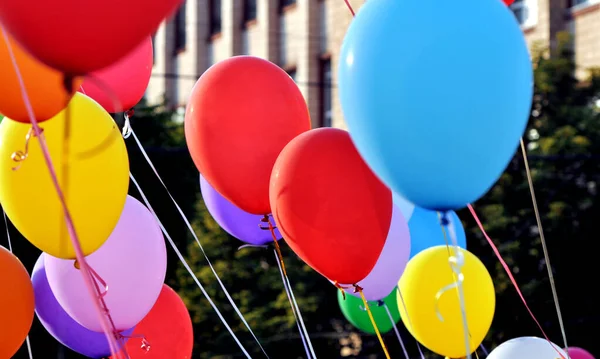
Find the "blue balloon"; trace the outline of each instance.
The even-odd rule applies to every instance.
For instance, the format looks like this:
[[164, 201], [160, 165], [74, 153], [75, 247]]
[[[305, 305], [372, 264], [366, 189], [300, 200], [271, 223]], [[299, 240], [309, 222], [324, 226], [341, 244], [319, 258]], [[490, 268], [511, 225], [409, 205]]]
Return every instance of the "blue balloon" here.
[[[411, 241], [411, 248], [410, 259], [422, 251], [431, 247], [448, 244], [452, 247], [453, 243], [447, 230], [445, 238], [441, 226], [440, 219], [437, 212], [415, 207], [411, 218], [408, 223]], [[453, 226], [456, 236], [456, 240], [459, 247], [466, 249], [466, 236], [464, 228], [460, 219], [454, 211], [448, 211], [449, 226]]]
[[419, 207], [438, 210], [459, 209], [483, 196], [500, 176], [513, 156], [528, 121], [533, 96], [533, 70], [525, 39], [513, 14], [500, 0], [464, 0], [460, 2], [432, 0], [370, 0], [365, 3], [351, 24], [344, 40], [339, 61], [339, 87], [341, 104], [349, 131], [360, 153], [372, 169], [391, 189]]

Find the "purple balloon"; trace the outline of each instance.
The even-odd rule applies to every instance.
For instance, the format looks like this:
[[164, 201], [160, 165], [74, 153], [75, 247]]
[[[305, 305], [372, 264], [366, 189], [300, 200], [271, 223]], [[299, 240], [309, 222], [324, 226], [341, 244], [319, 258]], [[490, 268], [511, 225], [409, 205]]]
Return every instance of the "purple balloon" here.
[[[379, 258], [369, 275], [362, 280], [357, 284], [363, 288], [363, 293], [368, 301], [373, 301], [380, 300], [388, 296], [396, 287], [400, 278], [403, 273], [410, 256], [410, 231], [401, 209], [395, 204], [394, 204], [389, 232], [386, 241]], [[353, 293], [353, 290], [346, 290], [346, 292], [358, 297], [361, 296], [357, 293]]]
[[[264, 230], [259, 227], [263, 216], [251, 214], [242, 210], [230, 202], [215, 190], [206, 180], [201, 174], [200, 176], [200, 186], [203, 199], [209, 212], [218, 225], [231, 235], [236, 238], [244, 242], [254, 245], [262, 245], [273, 242], [272, 234], [268, 230]], [[275, 233], [278, 239], [283, 238], [276, 228]]]
[[[162, 289], [166, 273], [166, 249], [161, 230], [155, 218], [145, 206], [133, 197], [128, 196], [121, 216], [115, 228], [106, 242], [96, 251], [86, 257], [88, 265], [106, 282], [108, 289], [104, 298], [117, 330], [124, 330], [133, 327], [143, 319], [155, 303]], [[45, 262], [49, 284], [58, 302], [71, 317], [83, 326], [93, 331], [102, 332], [102, 328], [96, 311], [86, 289], [81, 271], [75, 268], [73, 260], [65, 260], [46, 255]]]
[[[69, 316], [60, 305], [56, 299], [52, 291], [48, 282], [44, 262], [45, 253], [42, 253], [35, 264], [32, 274], [31, 279], [34, 290], [36, 309], [35, 309], [39, 320], [46, 329], [58, 342], [74, 351], [91, 358], [103, 358], [111, 355], [110, 348], [104, 333], [100, 333], [91, 331], [82, 326]], [[133, 328], [121, 333], [125, 337], [131, 335]]]

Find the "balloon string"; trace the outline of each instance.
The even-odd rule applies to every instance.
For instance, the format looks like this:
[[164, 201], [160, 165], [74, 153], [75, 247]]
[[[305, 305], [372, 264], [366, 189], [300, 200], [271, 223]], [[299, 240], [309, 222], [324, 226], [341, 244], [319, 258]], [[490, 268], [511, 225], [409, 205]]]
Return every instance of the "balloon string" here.
[[[8, 226], [8, 222], [6, 214], [4, 210], [3, 211], [4, 220], [6, 232], [8, 245], [9, 249], [10, 252], [13, 253], [12, 242]], [[29, 359], [33, 359], [33, 357], [31, 345], [29, 335], [26, 338], [26, 342], [28, 351]]]
[[386, 303], [382, 301], [381, 300], [382, 305], [384, 308], [392, 325], [392, 327], [394, 331], [401, 346], [403, 352], [406, 359], [410, 359], [404, 343], [395, 322], [393, 317]]
[[[113, 88], [112, 88], [106, 83], [101, 79], [91, 74], [86, 74], [85, 78], [95, 84], [102, 92], [109, 97], [112, 103], [116, 113], [117, 113], [129, 110], [130, 109], [124, 109], [120, 100]], [[83, 94], [86, 94], [82, 84], [80, 87], [80, 89]]]
[[3, 26], [0, 27], [16, 75], [19, 82], [22, 98], [35, 134], [38, 138], [43, 156], [61, 205], [69, 234], [75, 251], [76, 256], [82, 266], [82, 272], [85, 285], [92, 300], [103, 330], [105, 334], [112, 354], [115, 355], [117, 346], [114, 331], [111, 331], [107, 318], [103, 314], [101, 305], [102, 299], [97, 298], [87, 264], [76, 233], [70, 213], [67, 206], [65, 197], [59, 183], [45, 139], [37, 121], [18, 65], [8, 38], [8, 36]]
[[[412, 325], [410, 317], [408, 313], [408, 311], [400, 289], [399, 286], [396, 286], [397, 291], [399, 296], [405, 313], [407, 318], [408, 326], [412, 328]], [[415, 340], [420, 356], [421, 359], [425, 359], [425, 357], [423, 353], [420, 345], [419, 342]]]
[[283, 274], [287, 277], [287, 273], [283, 258], [283, 257], [278, 241], [278, 239], [274, 231], [275, 228], [271, 222], [269, 218], [269, 215], [264, 215], [264, 216], [261, 220], [261, 222], [266, 223], [268, 223], [268, 227], [263, 227], [259, 225], [260, 228], [264, 230], [267, 229], [269, 230], [272, 236], [277, 255], [278, 255], [278, 260], [280, 261], [282, 270], [283, 270]]
[[236, 304], [218, 275], [203, 247], [190, 222], [187, 217], [170, 192], [149, 157], [135, 133], [131, 125], [129, 118], [133, 111], [129, 111], [124, 114], [125, 122], [123, 129], [123, 137], [126, 139], [131, 136], [132, 136], [146, 161], [167, 193], [187, 227], [191, 235], [193, 236], [218, 284], [232, 307], [240, 319], [256, 342], [265, 356], [270, 358], [262, 346], [258, 338], [253, 331]]
[[257, 245], [249, 244], [245, 244], [238, 247], [238, 251], [245, 248], [260, 248], [267, 249], [270, 247], [267, 245]]
[[562, 316], [555, 282], [550, 261], [550, 259], [541, 219], [536, 198], [532, 177], [529, 165], [526, 147], [522, 137], [520, 140], [520, 146], [523, 158], [532, 202], [539, 234], [542, 246], [546, 266], [556, 311], [562, 336], [564, 347], [567, 354], [567, 358], [569, 358], [568, 349], [567, 338]]
[[7, 218], [6, 213], [3, 208], [3, 212], [5, 227], [6, 231], [7, 239], [9, 250], [11, 253], [13, 252], [12, 243], [8, 226], [8, 222]]
[[22, 162], [26, 160], [29, 154], [29, 147], [30, 141], [32, 136], [34, 136], [33, 132], [33, 128], [34, 127], [30, 128], [25, 138], [25, 148], [23, 151], [19, 150], [16, 151], [11, 154], [11, 158], [13, 161], [18, 163], [17, 166], [13, 167], [12, 170], [14, 171], [18, 170], [21, 166]]
[[29, 359], [33, 359], [32, 349], [29, 334], [26, 338], [26, 343], [28, 351]]
[[[282, 278], [286, 292], [291, 302], [292, 310], [296, 319], [297, 325], [299, 322], [299, 327], [302, 340], [306, 342], [313, 358], [317, 358], [311, 341], [298, 305], [293, 292], [293, 289], [286, 271], [282, 253], [275, 232], [275, 227], [270, 220], [269, 216], [265, 215], [261, 220], [262, 223], [267, 223], [269, 227], [258, 226], [264, 230], [269, 230], [272, 236], [274, 243], [276, 257], [279, 269], [282, 275]], [[311, 355], [307, 352], [307, 357], [310, 359]]]
[[350, 3], [349, 0], [345, 0], [345, 3], [351, 13], [353, 17], [355, 16], [355, 12], [354, 12], [353, 8]]
[[290, 292], [286, 283], [286, 279], [283, 268], [280, 262], [278, 251], [274, 250], [275, 257], [276, 259], [286, 294], [290, 303], [291, 308], [295, 319], [306, 354], [308, 359], [311, 359], [311, 354], [307, 344], [303, 329], [300, 324], [291, 296]]
[[472, 205], [470, 203], [468, 207], [479, 228], [489, 244], [505, 271], [518, 294], [525, 307], [536, 324], [547, 341], [554, 349], [558, 353], [562, 359], [566, 359], [558, 349], [552, 344], [540, 323], [537, 319], [528, 305], [526, 300], [509, 267], [502, 257], [498, 249], [492, 240], [488, 235], [483, 226]]
[[487, 350], [483, 344], [481, 344], [480, 347], [482, 351], [485, 354], [486, 358], [489, 354]]
[[[449, 264], [453, 272], [454, 281], [455, 282], [441, 289], [436, 295], [435, 308], [436, 306], [436, 313], [441, 322], [443, 318], [439, 310], [438, 304], [441, 297], [444, 293], [451, 289], [456, 288], [458, 292], [459, 305], [462, 319], [465, 343], [466, 359], [471, 359], [471, 340], [466, 313], [466, 309], [463, 284], [464, 282], [464, 276], [462, 272], [462, 268], [464, 265], [464, 255], [458, 245], [455, 231], [453, 226], [450, 225], [446, 212], [442, 213], [438, 212], [438, 216], [440, 220], [441, 229], [449, 251]], [[448, 244], [447, 233], [449, 235], [455, 254], [451, 255]]]
[[355, 290], [355, 292], [359, 293], [367, 312], [373, 326], [378, 339], [380, 343], [385, 355], [387, 359], [391, 359], [387, 348], [384, 341], [378, 328], [375, 320], [363, 292], [363, 288], [355, 284], [354, 286]]
[[131, 172], [130, 174], [130, 178], [135, 187], [136, 187], [148, 209], [156, 219], [158, 224], [170, 245], [175, 252], [179, 259], [194, 281], [217, 315], [227, 330], [231, 335], [236, 343], [248, 359], [252, 358], [235, 334], [232, 329], [223, 316], [191, 268], [173, 240], [160, 220], [140, 186]]

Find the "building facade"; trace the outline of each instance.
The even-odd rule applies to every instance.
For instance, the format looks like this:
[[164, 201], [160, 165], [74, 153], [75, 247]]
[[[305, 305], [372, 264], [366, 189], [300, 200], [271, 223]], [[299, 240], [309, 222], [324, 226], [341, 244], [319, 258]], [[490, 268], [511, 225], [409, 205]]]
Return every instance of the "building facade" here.
[[536, 42], [544, 46], [555, 46], [557, 33], [568, 32], [572, 35], [576, 62], [578, 67], [577, 76], [584, 80], [588, 68], [600, 66], [600, 0], [516, 0], [511, 7], [524, 32], [527, 42], [531, 48]]
[[[189, 95], [198, 77], [212, 64], [232, 56], [245, 54], [262, 57], [282, 67], [296, 81], [308, 104], [313, 126], [331, 126], [345, 128], [337, 93], [336, 65], [344, 35], [352, 19], [344, 0], [187, 0], [171, 19], [162, 24], [154, 36], [155, 60], [152, 78], [146, 94], [149, 103], [160, 103], [164, 101], [182, 114]], [[516, 0], [511, 7], [524, 32], [529, 45], [553, 46], [558, 32], [569, 31], [574, 35], [576, 60], [580, 68], [579, 75], [584, 76], [586, 67], [600, 66], [600, 0]], [[356, 11], [366, 0], [351, 0], [351, 4]]]

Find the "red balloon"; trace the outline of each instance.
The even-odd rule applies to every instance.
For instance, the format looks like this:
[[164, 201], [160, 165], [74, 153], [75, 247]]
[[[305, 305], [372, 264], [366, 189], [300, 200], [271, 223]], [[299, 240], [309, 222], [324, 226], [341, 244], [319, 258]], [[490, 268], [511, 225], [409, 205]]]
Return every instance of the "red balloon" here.
[[513, 4], [515, 0], [503, 0], [504, 3], [508, 6], [512, 5]]
[[392, 210], [392, 195], [390, 190], [377, 178], [358, 153], [348, 133], [342, 130], [333, 128], [320, 128], [301, 134], [289, 143], [280, 154], [273, 169], [270, 185], [270, 199], [276, 223], [285, 240], [297, 255], [313, 268], [330, 280], [346, 284], [354, 284], [365, 278], [375, 265], [383, 248], [390, 227]]
[[0, 0], [0, 22], [24, 48], [44, 63], [65, 73], [73, 75], [82, 75], [109, 66], [126, 55], [146, 37], [151, 35], [165, 18], [173, 12], [183, 0], [30, 0], [26, 1]]
[[[135, 328], [127, 342], [125, 349], [131, 359], [190, 359], [192, 354], [193, 346], [193, 329], [191, 319], [188, 311], [183, 301], [175, 291], [164, 283], [162, 290], [156, 303], [146, 316]], [[151, 348], [147, 351], [142, 348], [142, 339], [137, 337], [143, 335]]]
[[299, 134], [310, 130], [310, 118], [306, 103], [298, 87], [288, 74], [274, 64], [266, 60], [249, 56], [238, 56], [219, 62], [204, 73], [193, 88], [185, 116], [185, 136], [191, 156], [200, 172], [215, 190], [244, 211], [254, 214], [267, 214], [271, 212], [269, 201], [269, 182], [271, 171], [279, 153], [289, 141]]
[[[148, 86], [150, 80], [153, 64], [153, 47], [151, 37], [147, 37], [141, 44], [123, 58], [112, 65], [106, 68], [96, 71], [91, 74], [92, 78], [86, 78], [79, 91], [90, 97], [100, 104], [107, 112], [114, 113], [128, 110], [135, 106], [142, 98]], [[115, 99], [119, 102], [119, 107], [116, 106]], [[102, 86], [97, 86], [99, 81]], [[112, 94], [108, 92], [112, 90]]]

